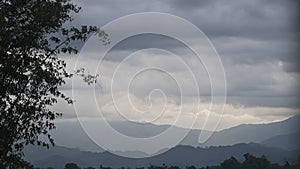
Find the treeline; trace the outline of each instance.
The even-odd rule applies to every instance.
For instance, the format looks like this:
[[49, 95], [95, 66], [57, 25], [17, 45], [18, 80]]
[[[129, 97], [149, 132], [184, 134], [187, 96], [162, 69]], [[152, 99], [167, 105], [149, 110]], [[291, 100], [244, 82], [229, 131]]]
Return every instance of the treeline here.
[[[194, 166], [186, 166], [185, 169], [300, 169], [300, 156], [298, 156], [297, 160], [291, 163], [287, 161], [283, 164], [281, 165], [277, 163], [271, 163], [264, 155], [260, 157], [256, 157], [248, 153], [244, 155], [244, 161], [242, 162], [238, 161], [235, 157], [229, 157], [231, 158], [225, 160], [221, 163], [218, 165], [214, 166], [198, 167], [198, 168]], [[162, 166], [150, 165], [148, 166], [150, 167], [138, 167], [134, 169], [183, 169], [177, 166], [168, 166], [164, 164]], [[64, 168], [65, 169], [98, 169], [98, 168], [93, 167], [79, 168], [81, 167], [74, 163], [67, 163]], [[99, 169], [112, 169], [114, 169], [110, 167], [105, 167], [101, 165], [100, 165]], [[129, 167], [125, 168], [126, 167], [122, 167], [117, 169], [130, 169]], [[45, 169], [54, 169], [50, 167], [49, 167]], [[34, 168], [37, 169], [41, 169], [39, 168]]]

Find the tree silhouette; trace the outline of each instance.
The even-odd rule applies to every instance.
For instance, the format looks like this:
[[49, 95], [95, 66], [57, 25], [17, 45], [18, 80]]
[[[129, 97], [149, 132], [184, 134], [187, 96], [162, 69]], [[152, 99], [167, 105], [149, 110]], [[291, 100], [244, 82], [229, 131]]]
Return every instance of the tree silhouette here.
[[300, 156], [298, 156], [296, 161], [295, 161], [293, 165], [295, 169], [299, 169], [300, 167]]
[[242, 166], [244, 166], [241, 168], [246, 169], [269, 169], [271, 167], [270, 162], [264, 155], [260, 158], [254, 156], [248, 153], [244, 155], [245, 161], [244, 161]]
[[96, 169], [93, 167], [86, 167], [88, 168], [83, 168], [86, 169]]
[[241, 169], [241, 164], [236, 158], [232, 157], [224, 161], [220, 164], [223, 169]]
[[73, 163], [68, 163], [66, 164], [64, 169], [80, 169], [80, 168], [77, 164]]
[[101, 165], [100, 164], [100, 169], [113, 169], [110, 167], [104, 167]]
[[168, 167], [168, 169], [180, 169], [180, 167], [176, 166], [172, 166]]
[[[66, 71], [66, 63], [57, 57], [59, 53], [77, 53], [77, 48], [71, 45], [71, 41], [85, 41], [91, 33], [97, 33], [101, 38], [104, 43], [108, 42], [107, 35], [94, 26], [68, 27], [64, 27], [64, 23], [72, 21], [71, 13], [78, 13], [81, 9], [67, 0], [1, 0], [0, 3], [0, 95], [0, 168], [27, 168], [31, 166], [22, 159], [22, 151], [24, 146], [28, 144], [45, 146], [47, 147], [54, 142], [48, 131], [55, 128], [53, 120], [62, 114], [54, 111], [50, 107], [57, 102], [57, 98], [61, 98], [70, 104], [72, 100], [66, 96], [60, 91], [59, 86], [65, 83], [65, 78], [70, 78], [73, 74]], [[45, 135], [48, 140], [41, 140], [41, 135]], [[82, 70], [76, 73], [82, 74]], [[89, 80], [90, 76], [84, 80]]]
[[285, 162], [284, 167], [283, 165], [283, 169], [293, 169], [293, 167], [288, 163], [290, 162]]

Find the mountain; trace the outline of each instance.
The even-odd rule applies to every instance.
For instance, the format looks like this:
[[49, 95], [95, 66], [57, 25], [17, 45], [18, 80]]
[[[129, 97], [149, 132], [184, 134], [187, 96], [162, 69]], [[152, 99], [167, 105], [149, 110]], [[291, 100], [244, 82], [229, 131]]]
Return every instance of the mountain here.
[[287, 134], [275, 136], [265, 140], [262, 142], [260, 143], [267, 146], [268, 146], [280, 148], [290, 150], [300, 150], [300, 143], [299, 145], [300, 137], [300, 133], [293, 133], [291, 134]]
[[234, 127], [217, 132], [215, 132], [209, 140], [201, 146], [229, 145], [231, 145], [241, 143], [248, 143], [253, 142], [258, 143], [263, 142], [263, 141], [272, 137], [280, 135], [296, 133], [299, 132], [298, 125], [299, 127], [300, 121], [300, 115], [296, 115], [286, 120], [278, 122], [265, 124], [244, 124]]
[[248, 144], [239, 144], [231, 146], [225, 146], [205, 148], [188, 146], [177, 146], [162, 154], [153, 157], [138, 159], [121, 157], [108, 152], [91, 152], [81, 151], [78, 149], [73, 149], [56, 146], [49, 149], [31, 146], [25, 148], [25, 157], [37, 167], [52, 167], [56, 169], [62, 169], [66, 163], [74, 162], [83, 167], [91, 166], [95, 167], [99, 167], [100, 164], [104, 166], [109, 166], [114, 168], [127, 167], [135, 168], [136, 167], [146, 167], [150, 165], [160, 165], [164, 164], [169, 165], [176, 165], [182, 167], [189, 165], [193, 165], [199, 167], [209, 165], [215, 165], [232, 156], [236, 157], [238, 160], [242, 160], [244, 154], [249, 153], [258, 156], [264, 155], [273, 162], [277, 162], [282, 163], [287, 160], [291, 161], [295, 159], [297, 155], [300, 155], [300, 151], [290, 151], [277, 148], [269, 147], [254, 143]]
[[[241, 143], [248, 143], [252, 142], [256, 143], [260, 143], [275, 136], [292, 134], [299, 132], [298, 128], [298, 124], [300, 124], [300, 115], [296, 115], [286, 120], [278, 122], [265, 124], [243, 124], [238, 126], [223, 130], [215, 132], [209, 140], [203, 144], [198, 144], [198, 138], [201, 132], [206, 132], [208, 131], [195, 130], [191, 130], [185, 138], [181, 141], [180, 145], [187, 145], [205, 147], [211, 146], [230, 145]], [[66, 122], [62, 123], [57, 123], [57, 129], [52, 132], [53, 137], [57, 145], [63, 146], [71, 148], [78, 148], [84, 151], [102, 152], [105, 150], [102, 149], [91, 140], [83, 130], [78, 122]], [[166, 125], [156, 125], [149, 123], [137, 123], [122, 121], [113, 121], [109, 123], [113, 128], [122, 133], [128, 136], [136, 137], [140, 138], [144, 138], [153, 136], [166, 130], [170, 126]], [[187, 129], [176, 127], [179, 132]], [[270, 147], [272, 142], [271, 141], [269, 145]]]
[[[56, 124], [57, 129], [50, 132], [55, 141], [55, 144], [61, 146], [72, 148], [77, 148], [84, 151], [103, 152], [104, 150], [94, 143], [88, 136], [82, 128], [78, 122], [65, 122], [61, 123]], [[171, 126], [165, 125], [156, 125], [149, 123], [138, 123], [127, 121], [110, 121], [109, 123], [114, 129], [123, 134], [132, 137], [140, 138], [144, 138], [151, 137], [163, 132]], [[176, 127], [177, 130], [186, 130], [188, 129], [178, 128]], [[103, 124], [99, 122], [100, 129]]]

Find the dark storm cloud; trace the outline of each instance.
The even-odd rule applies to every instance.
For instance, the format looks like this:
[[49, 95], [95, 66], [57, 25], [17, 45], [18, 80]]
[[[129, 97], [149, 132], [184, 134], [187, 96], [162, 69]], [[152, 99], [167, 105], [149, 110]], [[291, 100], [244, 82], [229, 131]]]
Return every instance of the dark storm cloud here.
[[293, 26], [298, 13], [299, 2], [295, 0], [286, 1], [276, 0], [258, 1], [260, 0], [246, 1], [233, 0], [225, 1], [194, 0], [188, 1], [173, 0], [165, 1], [155, 1], [151, 0], [146, 2], [137, 0], [107, 1], [89, 0], [91, 1], [76, 1], [79, 5], [83, 7], [82, 13], [78, 20], [79, 23], [100, 24], [104, 24], [125, 15], [141, 12], [164, 12], [180, 16], [190, 21], [204, 31], [209, 37], [230, 36], [247, 37], [252, 38], [265, 39], [288, 38], [295, 35], [293, 33], [298, 30], [293, 29]]
[[177, 9], [186, 9], [184, 10], [189, 9], [187, 10], [193, 9], [197, 9], [212, 5], [213, 3], [214, 5], [214, 1], [208, 0], [200, 0], [202, 1], [196, 0], [183, 1], [181, 0], [169, 0], [168, 2]]
[[[104, 59], [107, 60], [119, 62], [132, 53], [143, 49], [154, 48], [163, 49], [171, 52], [176, 55], [180, 55], [179, 56], [183, 54], [188, 55], [193, 55], [192, 51], [189, 50], [186, 45], [179, 41], [170, 37], [164, 36], [165, 35], [149, 34], [141, 34], [143, 35], [138, 35], [125, 39], [119, 43], [115, 45], [105, 57]], [[121, 55], [117, 53], [121, 51], [123, 51]]]
[[224, 1], [182, 1], [177, 0], [169, 2], [174, 9], [173, 10], [190, 20], [202, 29], [207, 34], [212, 37], [219, 36], [234, 36], [264, 39], [289, 38], [287, 36], [293, 36], [294, 31], [299, 31], [292, 28], [294, 21], [294, 19], [297, 15], [299, 3], [295, 0], [289, 1], [282, 1], [278, 0], [272, 1], [260, 1], [256, 0], [250, 1], [240, 1], [236, 0]]
[[[261, 59], [262, 61], [267, 60], [281, 59], [287, 62], [296, 57], [297, 53], [291, 53], [291, 45], [296, 46], [299, 44], [299, 34], [298, 30], [293, 27], [295, 21], [294, 19], [297, 15], [298, 7], [299, 2], [294, 0], [288, 1], [282, 1], [278, 0], [272, 1], [240, 1], [236, 0], [224, 1], [181, 1], [177, 0], [173, 1], [149, 1], [145, 2], [137, 1], [100, 1], [92, 0], [90, 1], [78, 1], [79, 5], [83, 6], [83, 10], [78, 19], [78, 24], [90, 24], [103, 25], [119, 17], [130, 14], [140, 12], [155, 11], [168, 13], [180, 16], [190, 21], [201, 29], [213, 41], [216, 46], [218, 51], [225, 55], [245, 55], [240, 57], [247, 63], [256, 62]], [[264, 41], [268, 48], [260, 49], [264, 47], [260, 45], [258, 51], [253, 44], [246, 44], [240, 48], [233, 46], [223, 53], [223, 42], [218, 44], [220, 38], [228, 39], [233, 37], [242, 39], [252, 39], [260, 43]], [[163, 38], [159, 42], [153, 38], [145, 37], [145, 39], [141, 38], [137, 38], [122, 49], [133, 49], [143, 45], [143, 43], [153, 43], [153, 45], [159, 44], [163, 48], [167, 46], [179, 47], [176, 43]], [[282, 44], [278, 47], [278, 41]], [[240, 60], [235, 58], [237, 62]], [[247, 55], [253, 55], [250, 57]], [[135, 4], [134, 6], [130, 4]]]
[[[187, 1], [177, 0], [157, 1], [151, 0], [147, 1], [133, 0], [104, 1], [94, 0], [87, 1], [75, 1], [83, 8], [82, 13], [75, 18], [75, 24], [79, 25], [84, 24], [103, 25], [122, 16], [140, 12], [160, 12], [173, 14], [186, 19], [194, 24], [202, 30], [212, 41], [221, 57], [227, 75], [228, 91], [229, 96], [238, 96], [240, 99], [229, 99], [229, 101], [253, 106], [258, 105], [279, 106], [293, 107], [297, 105], [300, 93], [296, 83], [291, 86], [285, 86], [285, 84], [295, 83], [295, 75], [299, 76], [299, 50], [297, 49], [299, 45], [299, 29], [296, 29], [296, 18], [298, 17], [299, 1], [295, 0], [267, 0], [263, 1], [257, 0], [248, 1], [244, 0], [231, 0], [227, 1], [215, 0], [191, 0]], [[125, 56], [116, 52], [123, 51], [127, 53], [143, 48], [152, 47], [175, 50], [179, 53], [183, 51], [184, 45], [167, 38], [150, 35], [138, 36], [129, 39], [115, 48], [116, 53], [108, 58], [105, 58], [109, 61], [120, 62]], [[292, 76], [294, 81], [290, 81], [286, 76]], [[250, 96], [257, 99], [245, 98]]]
[[300, 66], [300, 62], [299, 60], [295, 60], [297, 61], [293, 63], [289, 62], [284, 62], [283, 65], [285, 71], [287, 72], [296, 73], [300, 72], [300, 68], [299, 64]]

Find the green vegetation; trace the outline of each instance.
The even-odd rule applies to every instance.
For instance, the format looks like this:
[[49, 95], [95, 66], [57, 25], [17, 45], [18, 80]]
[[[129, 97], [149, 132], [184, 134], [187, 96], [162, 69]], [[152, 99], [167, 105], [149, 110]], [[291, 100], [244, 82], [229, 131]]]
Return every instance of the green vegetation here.
[[[51, 110], [51, 106], [57, 102], [57, 99], [64, 99], [69, 105], [73, 101], [63, 93], [59, 87], [65, 83], [65, 79], [71, 77], [75, 74], [83, 77], [84, 81], [90, 84], [94, 77], [93, 75], [84, 76], [83, 68], [74, 73], [70, 73], [66, 71], [66, 63], [58, 57], [59, 54], [64, 53], [72, 54], [77, 52], [77, 48], [71, 43], [75, 41], [81, 42], [85, 41], [90, 34], [95, 33], [99, 35], [104, 43], [108, 41], [106, 34], [94, 26], [65, 27], [65, 23], [72, 22], [72, 14], [80, 12], [80, 8], [73, 4], [68, 0], [0, 0], [0, 91], [0, 168], [20, 169], [30, 167], [29, 163], [23, 160], [23, 147], [29, 144], [49, 147], [54, 141], [48, 131], [55, 128], [53, 121], [62, 113]], [[41, 139], [44, 135], [47, 139]]]
[[[186, 166], [185, 169], [300, 169], [300, 156], [298, 156], [297, 160], [291, 163], [286, 161], [285, 164], [281, 165], [276, 163], [271, 163], [264, 155], [260, 157], [256, 157], [248, 153], [244, 155], [244, 161], [242, 162], [238, 161], [235, 157], [230, 157], [230, 158], [223, 161], [220, 165], [212, 166], [201, 167], [191, 166]], [[134, 169], [181, 169], [180, 167], [176, 166], [168, 166], [164, 164], [161, 166], [154, 165], [150, 165], [146, 168], [142, 167], [137, 167]], [[67, 163], [64, 169], [81, 169], [77, 164], [73, 163]], [[99, 169], [113, 169], [110, 167], [104, 167], [100, 165]], [[88, 167], [86, 168], [82, 168], [85, 169], [97, 169], [93, 167]], [[127, 167], [127, 168], [122, 167], [118, 169], [131, 169]], [[34, 168], [37, 169], [41, 169], [39, 168]]]

